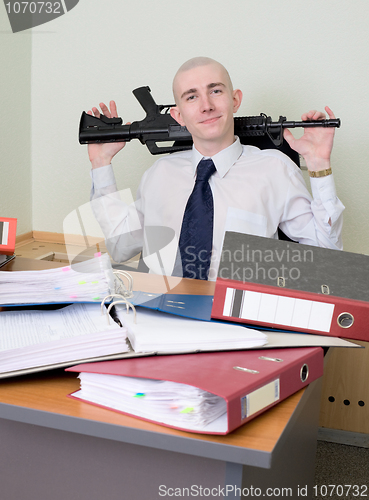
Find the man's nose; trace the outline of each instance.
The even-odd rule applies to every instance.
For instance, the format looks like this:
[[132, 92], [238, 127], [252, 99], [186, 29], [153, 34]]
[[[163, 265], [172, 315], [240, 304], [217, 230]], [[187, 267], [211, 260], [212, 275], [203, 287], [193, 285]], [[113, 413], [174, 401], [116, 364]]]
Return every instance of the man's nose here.
[[201, 110], [202, 112], [206, 112], [210, 111], [214, 109], [214, 105], [212, 100], [210, 96], [206, 95], [207, 96], [203, 96], [201, 102]]

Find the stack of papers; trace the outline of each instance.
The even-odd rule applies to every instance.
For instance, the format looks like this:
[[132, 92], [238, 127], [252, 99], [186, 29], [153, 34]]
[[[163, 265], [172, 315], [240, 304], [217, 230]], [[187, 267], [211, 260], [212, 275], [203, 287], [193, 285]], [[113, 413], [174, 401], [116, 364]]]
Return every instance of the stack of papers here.
[[104, 255], [70, 266], [39, 271], [18, 271], [12, 272], [0, 271], [0, 305], [60, 303], [89, 302], [101, 302], [114, 288], [114, 277], [108, 255]]
[[113, 321], [108, 324], [106, 315], [102, 315], [100, 305], [94, 304], [74, 304], [57, 310], [39, 311], [35, 310], [3, 311], [0, 315], [0, 376], [16, 375], [18, 371], [35, 371], [43, 367], [68, 366], [77, 362], [89, 360], [104, 359], [108, 356], [116, 358], [118, 354], [128, 352], [129, 348], [126, 339], [126, 330], [120, 327]]
[[268, 340], [266, 335], [260, 331], [242, 326], [214, 321], [200, 321], [181, 317], [137, 307], [136, 324], [134, 315], [131, 311], [127, 314], [126, 309], [119, 309], [119, 317], [122, 323], [127, 329], [127, 335], [135, 352], [167, 352], [176, 353], [200, 350], [246, 349], [265, 345]]
[[219, 396], [189, 385], [168, 381], [93, 373], [80, 373], [81, 389], [74, 396], [81, 399], [106, 407], [160, 423], [165, 425], [185, 428], [189, 430], [200, 430], [227, 413], [227, 405], [225, 400]]

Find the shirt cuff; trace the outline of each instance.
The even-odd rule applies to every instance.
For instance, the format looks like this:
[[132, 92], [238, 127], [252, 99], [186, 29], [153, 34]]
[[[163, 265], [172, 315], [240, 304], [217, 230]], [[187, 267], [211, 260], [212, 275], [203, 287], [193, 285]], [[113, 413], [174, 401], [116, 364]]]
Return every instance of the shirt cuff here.
[[331, 220], [331, 223], [334, 224], [339, 218], [345, 208], [341, 201], [338, 199], [335, 186], [333, 175], [329, 175], [321, 178], [310, 178], [312, 192], [313, 198], [315, 202], [321, 202]]
[[329, 175], [324, 177], [318, 178], [310, 178], [312, 193], [314, 199], [320, 199], [322, 202], [330, 200], [337, 197], [335, 185], [333, 175]]
[[116, 182], [113, 169], [111, 164], [105, 166], [94, 169], [91, 170], [91, 177], [93, 185], [95, 189], [101, 189], [114, 184], [115, 186]]

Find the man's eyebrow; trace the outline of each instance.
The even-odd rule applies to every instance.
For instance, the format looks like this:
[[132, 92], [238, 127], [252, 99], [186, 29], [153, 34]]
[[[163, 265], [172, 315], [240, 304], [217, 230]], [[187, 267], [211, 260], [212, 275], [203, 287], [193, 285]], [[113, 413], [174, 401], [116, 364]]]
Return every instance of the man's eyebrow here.
[[[225, 84], [224, 84], [221, 82], [215, 82], [207, 85], [207, 88], [210, 89], [220, 86], [225, 88]], [[197, 89], [195, 88], [191, 88], [182, 93], [181, 98], [181, 99], [187, 95], [196, 93], [197, 91]]]
[[224, 84], [221, 82], [215, 82], [217, 83], [212, 83], [207, 86], [209, 90], [210, 89], [216, 87], [221, 86], [225, 88], [225, 84]]
[[191, 94], [196, 93], [197, 89], [196, 88], [193, 88], [189, 89], [182, 93], [181, 98], [182, 98], [187, 95]]

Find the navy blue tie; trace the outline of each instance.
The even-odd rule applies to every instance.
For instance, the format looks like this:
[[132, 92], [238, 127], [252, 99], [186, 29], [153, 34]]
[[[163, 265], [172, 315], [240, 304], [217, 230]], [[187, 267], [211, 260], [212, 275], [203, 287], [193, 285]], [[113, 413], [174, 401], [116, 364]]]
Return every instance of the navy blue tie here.
[[212, 192], [208, 181], [216, 170], [214, 163], [211, 159], [202, 159], [197, 166], [197, 175], [195, 185], [187, 203], [184, 214], [179, 242], [179, 249], [182, 265], [182, 277], [207, 280], [209, 272], [212, 249], [213, 229], [214, 209]]

